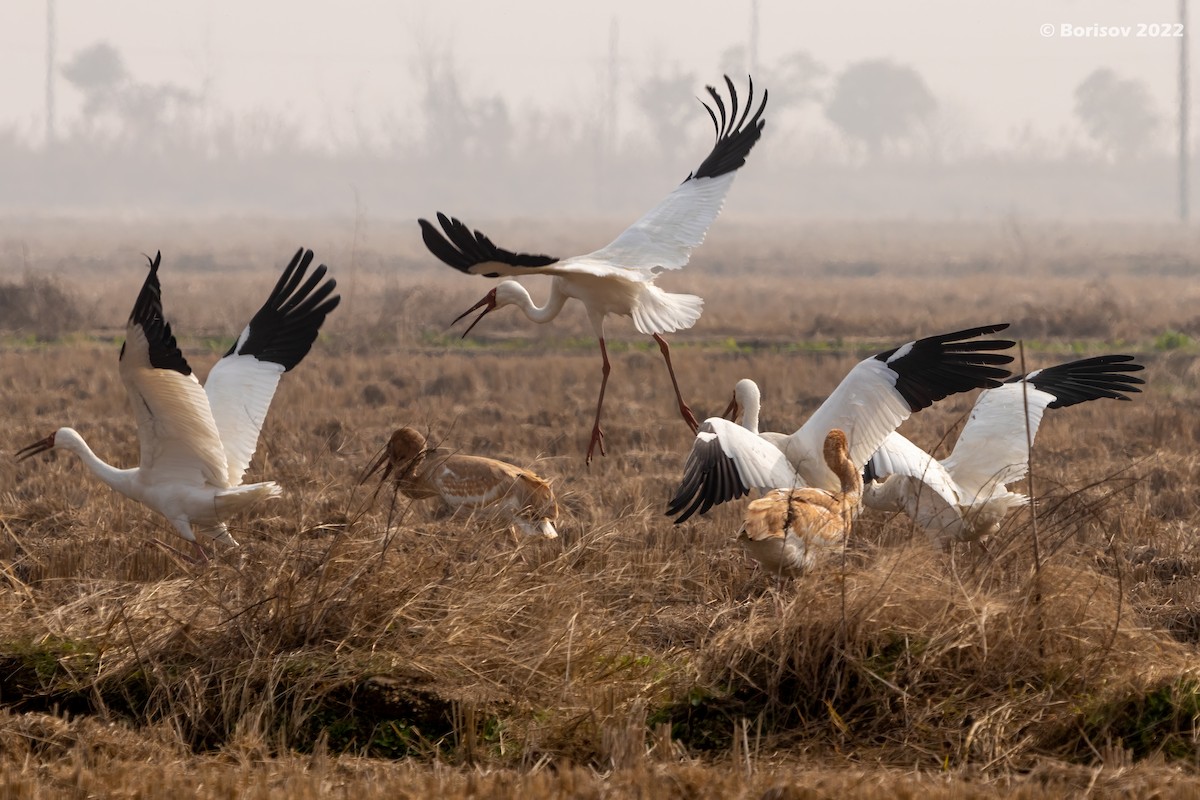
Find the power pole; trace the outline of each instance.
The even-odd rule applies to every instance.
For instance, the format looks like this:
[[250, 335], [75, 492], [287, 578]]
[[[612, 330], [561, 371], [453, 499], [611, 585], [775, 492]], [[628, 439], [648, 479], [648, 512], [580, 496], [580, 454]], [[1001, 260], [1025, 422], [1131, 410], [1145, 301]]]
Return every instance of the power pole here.
[[606, 110], [606, 125], [605, 129], [606, 139], [604, 145], [607, 157], [612, 157], [616, 151], [618, 117], [619, 43], [619, 23], [615, 16], [611, 19], [610, 28], [608, 62], [608, 78]]
[[1179, 20], [1181, 27], [1179, 66], [1179, 220], [1186, 223], [1189, 217], [1189, 183], [1188, 179], [1189, 159], [1189, 133], [1188, 128], [1189, 118], [1188, 45], [1187, 12], [1187, 0], [1179, 0]]
[[749, 61], [749, 72], [752, 77], [758, 74], [758, 52], [759, 30], [758, 0], [751, 0], [751, 13], [749, 51], [748, 55]]
[[47, 0], [46, 39], [45, 113], [45, 147], [52, 147], [55, 141], [55, 88], [56, 35], [55, 0]]

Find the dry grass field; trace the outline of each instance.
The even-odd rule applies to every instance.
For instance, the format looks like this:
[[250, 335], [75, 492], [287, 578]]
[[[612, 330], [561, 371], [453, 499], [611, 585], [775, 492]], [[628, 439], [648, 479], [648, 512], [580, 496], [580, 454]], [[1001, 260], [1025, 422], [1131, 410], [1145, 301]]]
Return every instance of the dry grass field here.
[[[656, 348], [620, 319], [609, 326], [614, 365], [606, 404], [608, 456], [585, 468], [583, 458], [600, 373], [598, 352], [579, 308], [539, 329], [509, 309], [488, 317], [464, 343], [445, 325], [491, 286], [431, 263], [412, 223], [9, 221], [0, 227], [0, 405], [7, 453], [70, 424], [111, 464], [136, 464], [135, 427], [115, 368], [124, 322], [145, 272], [141, 253], [162, 247], [164, 304], [187, 358], [202, 377], [249, 317], [299, 243], [330, 265], [344, 298], [308, 359], [282, 381], [249, 476], [281, 483], [285, 495], [231, 526], [242, 546], [196, 567], [153, 543], [178, 541], [162, 520], [98, 482], [68, 453], [0, 463], [0, 777], [6, 796], [439, 797], [1158, 797], [1200, 794], [1199, 352], [1187, 335], [1200, 333], [1197, 233], [1168, 228], [865, 224], [775, 226], [723, 218], [689, 267], [659, 283], [708, 298], [696, 329], [671, 337], [681, 384], [698, 417], [721, 412], [737, 379], [751, 376], [764, 388], [763, 428], [791, 431], [861, 357], [920, 335], [1009, 320], [1030, 369], [1101, 352], [1138, 353], [1149, 385], [1131, 404], [1101, 401], [1047, 414], [1033, 454], [1034, 509], [1014, 513], [986, 548], [935, 552], [906, 518], [864, 512], [841, 564], [784, 584], [754, 568], [733, 542], [744, 500], [677, 527], [662, 513], [691, 443]], [[510, 460], [554, 480], [562, 510], [559, 541], [517, 541], [490, 515], [454, 516], [360, 481], [362, 470], [399, 425], [411, 424], [454, 449]], [[622, 225], [477, 221], [501, 244], [576, 252], [599, 244]], [[943, 455], [974, 398], [963, 395], [914, 416], [902, 431]]]

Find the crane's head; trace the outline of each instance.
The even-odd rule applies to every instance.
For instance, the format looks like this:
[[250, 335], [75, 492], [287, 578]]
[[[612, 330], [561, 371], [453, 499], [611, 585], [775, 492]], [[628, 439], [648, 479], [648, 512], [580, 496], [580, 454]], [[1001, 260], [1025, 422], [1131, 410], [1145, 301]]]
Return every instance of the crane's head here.
[[56, 445], [56, 438], [61, 433], [68, 429], [60, 429], [50, 435], [19, 450], [15, 455], [17, 461], [22, 461], [33, 456], [53, 449]]
[[736, 422], [743, 413], [747, 407], [757, 407], [761, 396], [757, 385], [751, 379], [740, 379], [735, 386], [731, 400], [722, 417], [732, 422]]
[[425, 437], [413, 428], [406, 426], [396, 430], [378, 458], [369, 466], [364, 480], [382, 469], [381, 484], [394, 472], [396, 481], [401, 481], [410, 477], [422, 463], [427, 452]]
[[464, 338], [477, 323], [485, 316], [498, 308], [521, 303], [523, 298], [527, 303], [529, 295], [519, 283], [513, 280], [503, 280], [478, 302], [454, 320], [451, 325], [455, 324], [476, 310], [483, 309], [479, 315], [468, 327], [461, 337]]

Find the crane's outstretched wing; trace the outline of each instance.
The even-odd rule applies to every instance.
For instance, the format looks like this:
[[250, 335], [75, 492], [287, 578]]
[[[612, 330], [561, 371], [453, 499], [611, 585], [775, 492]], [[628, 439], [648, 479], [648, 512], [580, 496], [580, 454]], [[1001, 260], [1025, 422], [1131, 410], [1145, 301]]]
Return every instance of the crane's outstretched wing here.
[[937, 545], [948, 538], [960, 538], [964, 528], [957, 488], [953, 479], [940, 462], [897, 432], [891, 432], [868, 462], [864, 471], [863, 505], [874, 510], [905, 513], [922, 527]]
[[1145, 380], [1130, 374], [1144, 369], [1128, 355], [1105, 355], [1058, 365], [1015, 377], [1001, 386], [981, 393], [951, 453], [942, 463], [958, 484], [965, 504], [977, 497], [986, 497], [1007, 484], [1023, 478], [1027, 471], [1026, 402], [1028, 411], [1029, 439], [1035, 437], [1046, 409], [1066, 407], [1088, 401], [1106, 398], [1129, 401], [1128, 393], [1137, 393]]
[[715, 144], [706, 158], [676, 189], [605, 247], [578, 259], [585, 263], [598, 262], [646, 270], [679, 269], [689, 261], [691, 251], [702, 243], [709, 228], [718, 215], [738, 169], [743, 166], [750, 151], [761, 136], [765, 122], [762, 118], [768, 98], [766, 90], [756, 111], [750, 116], [754, 103], [753, 82], [749, 82], [746, 104], [740, 118], [737, 92], [732, 81], [724, 76], [730, 96], [728, 113], [720, 93], [712, 86], [705, 87], [717, 110], [705, 103], [704, 107], [712, 119], [716, 135]]
[[966, 340], [1004, 330], [1009, 326], [1005, 323], [968, 329], [924, 338], [878, 354], [859, 362], [802, 427], [790, 436], [783, 448], [788, 459], [808, 485], [834, 492], [841, 486], [837, 478], [824, 462], [822, 448], [825, 437], [834, 428], [845, 430], [850, 442], [850, 458], [859, 467], [864, 466], [890, 433], [912, 414], [950, 395], [982, 387], [997, 387], [1010, 372], [1001, 366], [1012, 362], [1012, 356], [995, 352], [1013, 347], [1014, 341], [996, 339]]
[[684, 475], [667, 509], [667, 516], [676, 515], [675, 524], [682, 523], [696, 513], [705, 513], [713, 506], [745, 496], [752, 489], [794, 488], [803, 485], [781, 451], [756, 434], [739, 425], [719, 417], [705, 419], [700, 427], [684, 467]]
[[312, 251], [301, 248], [294, 256], [265, 302], [224, 357], [214, 366], [207, 379], [205, 389], [228, 464], [229, 486], [239, 486], [257, 446], [258, 436], [281, 375], [294, 367], [307, 355], [326, 317], [340, 303], [340, 295], [331, 295], [336, 286], [334, 279], [323, 280], [328, 268], [321, 264], [305, 279], [307, 270], [313, 259]]
[[546, 274], [544, 267], [557, 263], [559, 259], [548, 256], [514, 252], [497, 246], [482, 232], [472, 230], [460, 220], [438, 212], [437, 217], [444, 233], [439, 233], [432, 223], [423, 218], [418, 220], [424, 242], [431, 253], [444, 263], [462, 272], [494, 278], [506, 275]]
[[163, 314], [160, 285], [157, 273], [162, 258], [159, 252], [150, 263], [150, 269], [129, 318], [120, 354], [119, 373], [126, 387], [137, 423], [140, 448], [140, 467], [146, 471], [147, 480], [198, 485], [207, 482], [219, 487], [227, 487], [227, 461], [206, 395], [183, 356]]
[[438, 213], [441, 232], [427, 219], [418, 219], [425, 245], [439, 260], [465, 273], [494, 277], [536, 274], [589, 274], [601, 276], [616, 274], [631, 280], [646, 280], [660, 269], [677, 269], [687, 263], [691, 250], [702, 242], [707, 231], [719, 213], [734, 176], [761, 135], [765, 122], [761, 119], [767, 100], [766, 91], [756, 112], [750, 117], [754, 99], [751, 81], [747, 103], [739, 118], [738, 95], [730, 78], [725, 78], [730, 95], [729, 109], [717, 89], [706, 86], [717, 110], [705, 104], [718, 135], [712, 151], [681, 185], [603, 249], [562, 261], [549, 256], [516, 252], [496, 246], [486, 235], [469, 227], [457, 219]]

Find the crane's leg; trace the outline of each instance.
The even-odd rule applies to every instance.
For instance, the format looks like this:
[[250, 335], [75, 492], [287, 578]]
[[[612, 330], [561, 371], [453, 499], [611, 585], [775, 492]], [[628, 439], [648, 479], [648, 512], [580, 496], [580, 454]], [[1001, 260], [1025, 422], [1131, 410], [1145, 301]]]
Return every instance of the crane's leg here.
[[172, 523], [181, 536], [183, 538], [191, 543], [197, 555], [196, 559], [197, 563], [205, 563], [209, 561], [209, 557], [202, 547], [196, 540], [192, 528], [190, 520], [186, 517], [171, 518]]
[[667, 366], [678, 403], [679, 410], [684, 420], [689, 426], [693, 434], [697, 433], [699, 424], [691, 410], [682, 398], [678, 383], [671, 360], [669, 347], [666, 340], [656, 333], [652, 336], [658, 344]]
[[603, 360], [602, 381], [597, 402], [596, 415], [586, 456], [585, 463], [590, 466], [596, 446], [599, 445], [601, 455], [606, 455], [605, 447], [603, 442], [604, 436], [600, 426], [601, 412], [608, 378], [610, 373], [611, 367], [607, 353], [604, 337], [598, 337]]

